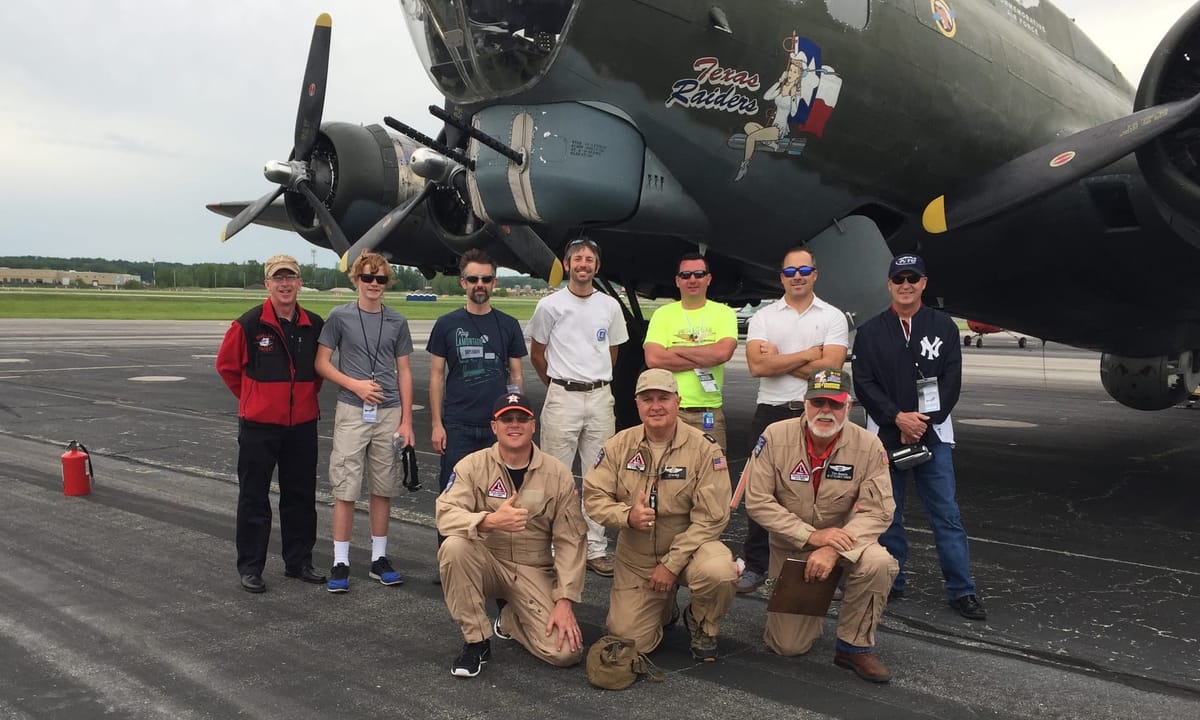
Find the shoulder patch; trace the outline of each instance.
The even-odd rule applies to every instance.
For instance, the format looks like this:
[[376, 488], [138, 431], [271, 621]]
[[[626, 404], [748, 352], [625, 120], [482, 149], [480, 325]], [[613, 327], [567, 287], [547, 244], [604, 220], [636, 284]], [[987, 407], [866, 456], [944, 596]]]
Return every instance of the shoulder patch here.
[[704, 437], [711, 443], [716, 444], [717, 440], [711, 435], [707, 433], [703, 433]]
[[758, 457], [764, 447], [765, 447], [766, 441], [765, 435], [760, 435], [753, 450], [753, 456]]
[[723, 471], [728, 470], [728, 467], [726, 459], [724, 456], [719, 456], [713, 460], [713, 467], [715, 471]]
[[603, 460], [605, 456], [605, 452], [602, 447], [599, 451], [596, 459], [593, 466], [594, 468], [598, 466]]
[[508, 499], [508, 492], [501, 477], [497, 477], [488, 490], [487, 495], [490, 498]]
[[641, 450], [638, 450], [626, 463], [626, 469], [633, 470], [640, 472], [644, 472], [646, 468], [646, 464]]
[[456, 478], [456, 472], [452, 471], [447, 482], [446, 486], [442, 492], [444, 494], [450, 490], [454, 483]]

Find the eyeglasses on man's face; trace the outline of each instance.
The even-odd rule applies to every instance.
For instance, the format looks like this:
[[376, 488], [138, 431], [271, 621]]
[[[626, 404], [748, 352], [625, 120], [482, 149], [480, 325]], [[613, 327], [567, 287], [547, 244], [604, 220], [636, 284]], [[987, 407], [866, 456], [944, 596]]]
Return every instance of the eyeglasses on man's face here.
[[533, 417], [525, 413], [519, 412], [508, 412], [510, 413], [505, 413], [495, 418], [496, 422], [503, 424], [510, 424], [517, 423], [522, 425], [533, 421]]
[[300, 276], [292, 273], [280, 273], [271, 276], [270, 279], [276, 282], [291, 282], [300, 279]]
[[692, 278], [701, 279], [705, 277], [710, 273], [706, 270], [695, 270], [693, 271], [681, 271], [677, 272], [677, 277], [681, 279], [687, 280]]
[[363, 274], [359, 274], [358, 276], [359, 282], [367, 284], [374, 283], [382, 285], [386, 285], [388, 281], [387, 275]]
[[905, 283], [916, 285], [923, 279], [923, 276], [913, 274], [905, 273], [890, 278], [891, 283], [899, 286]]
[[814, 407], [822, 410], [827, 409], [837, 411], [844, 409], [847, 403], [837, 401], [831, 398], [823, 397], [818, 397], [806, 400]]
[[495, 275], [485, 275], [481, 276], [475, 275], [462, 276], [466, 283], [473, 285], [476, 284], [490, 284], [495, 279]]
[[814, 267], [806, 265], [794, 266], [783, 267], [780, 272], [786, 278], [792, 278], [798, 275], [802, 277], [808, 277], [815, 271]]

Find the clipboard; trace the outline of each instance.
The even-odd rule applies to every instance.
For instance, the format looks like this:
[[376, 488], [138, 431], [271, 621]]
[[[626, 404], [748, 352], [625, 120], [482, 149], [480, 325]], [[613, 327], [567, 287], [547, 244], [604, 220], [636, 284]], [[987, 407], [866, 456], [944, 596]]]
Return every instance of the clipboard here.
[[805, 582], [804, 575], [807, 561], [791, 558], [787, 558], [769, 599], [767, 610], [773, 612], [823, 617], [827, 614], [843, 570], [840, 564], [835, 565], [827, 578], [821, 581]]

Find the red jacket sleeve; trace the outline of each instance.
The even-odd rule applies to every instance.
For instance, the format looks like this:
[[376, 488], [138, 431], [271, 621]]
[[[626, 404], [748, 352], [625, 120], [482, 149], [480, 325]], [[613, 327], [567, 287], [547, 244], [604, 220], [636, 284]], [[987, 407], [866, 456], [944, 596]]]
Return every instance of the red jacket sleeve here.
[[241, 394], [241, 385], [245, 366], [247, 361], [245, 337], [241, 324], [235, 321], [226, 332], [217, 355], [215, 363], [216, 368], [222, 379], [233, 394], [240, 402]]

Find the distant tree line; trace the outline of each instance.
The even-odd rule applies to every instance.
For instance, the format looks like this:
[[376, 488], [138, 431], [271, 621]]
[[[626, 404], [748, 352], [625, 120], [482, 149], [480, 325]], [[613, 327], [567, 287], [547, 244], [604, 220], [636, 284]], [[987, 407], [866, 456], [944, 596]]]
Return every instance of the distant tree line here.
[[[148, 262], [75, 257], [69, 258], [34, 256], [0, 256], [0, 267], [19, 269], [75, 270], [81, 272], [113, 273], [137, 276], [141, 280], [131, 280], [125, 286], [130, 289], [145, 287], [168, 288], [192, 287], [209, 288], [242, 288], [263, 284], [263, 263], [252, 259], [242, 263], [211, 263], [189, 264], [161, 261]], [[438, 275], [430, 282], [416, 269], [405, 266], [393, 266], [394, 278], [389, 290], [416, 291], [429, 287], [438, 294], [463, 295], [457, 276]], [[301, 263], [301, 272], [305, 286], [326, 290], [336, 287], [352, 288], [348, 275], [335, 268], [323, 268]], [[523, 276], [503, 276], [498, 279], [498, 289], [530, 286], [536, 290], [548, 287], [544, 281]]]

